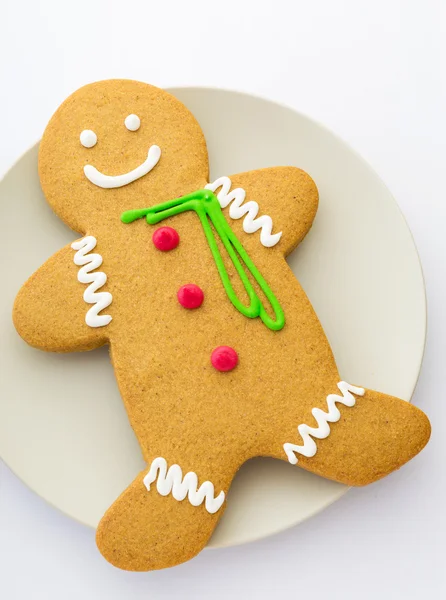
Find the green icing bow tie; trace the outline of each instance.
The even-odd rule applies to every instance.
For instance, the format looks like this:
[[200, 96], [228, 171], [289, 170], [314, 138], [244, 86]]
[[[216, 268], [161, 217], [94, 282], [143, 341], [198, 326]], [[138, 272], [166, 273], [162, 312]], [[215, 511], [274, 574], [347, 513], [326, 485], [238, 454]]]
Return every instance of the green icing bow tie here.
[[[146, 216], [147, 224], [155, 224], [165, 219], [193, 209], [199, 217], [223, 285], [230, 300], [234, 306], [240, 313], [249, 318], [260, 317], [263, 322], [269, 329], [277, 331], [284, 327], [285, 319], [283, 311], [276, 297], [236, 236], [227, 222], [222, 212], [217, 196], [209, 190], [203, 189], [179, 198], [162, 203], [149, 208], [125, 211], [121, 216], [121, 221], [127, 224]], [[249, 306], [245, 306], [238, 298], [232, 286], [209, 221], [210, 220], [228, 254], [238, 274], [249, 297]], [[268, 300], [274, 312], [274, 319], [267, 314], [241, 263], [243, 263]]]

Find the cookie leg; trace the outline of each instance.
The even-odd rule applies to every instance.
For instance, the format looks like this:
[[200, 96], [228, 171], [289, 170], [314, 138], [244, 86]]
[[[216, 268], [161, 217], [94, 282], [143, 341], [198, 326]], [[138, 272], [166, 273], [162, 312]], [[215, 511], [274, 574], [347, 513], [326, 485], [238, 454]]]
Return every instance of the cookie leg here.
[[186, 472], [178, 465], [171, 465], [162, 457], [157, 457], [152, 462], [147, 471], [142, 472], [107, 511], [98, 526], [96, 538], [98, 548], [106, 559], [115, 566], [125, 570], [146, 571], [170, 567], [186, 561], [198, 554], [208, 541], [225, 507], [225, 494], [236, 469], [229, 476], [225, 474], [225, 480], [219, 479], [217, 486], [211, 481], [202, 479], [193, 471]]
[[371, 390], [367, 390], [342, 382], [337, 385], [339, 389], [325, 399], [316, 401], [304, 420], [290, 425], [289, 416], [283, 424], [286, 434], [282, 432], [280, 448], [278, 443], [274, 453], [278, 457], [300, 466], [321, 476], [350, 485], [357, 486], [365, 485], [381, 478], [399, 468], [420, 452], [429, 440], [431, 430], [429, 420], [423, 412], [411, 404], [397, 398]]

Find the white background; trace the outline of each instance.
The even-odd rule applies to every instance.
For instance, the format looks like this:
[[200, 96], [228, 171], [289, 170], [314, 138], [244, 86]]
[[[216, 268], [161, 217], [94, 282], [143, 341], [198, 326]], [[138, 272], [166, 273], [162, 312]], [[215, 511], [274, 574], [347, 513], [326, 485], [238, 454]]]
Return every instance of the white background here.
[[367, 488], [354, 490], [323, 513], [296, 528], [257, 543], [230, 549], [206, 551], [191, 562], [167, 571], [137, 574], [118, 571], [103, 560], [95, 548], [94, 532], [68, 519], [36, 497], [0, 463], [0, 597], [5, 600], [64, 600], [168, 598], [275, 598], [410, 599], [443, 597], [445, 587], [446, 397], [444, 384], [446, 327], [445, 242], [446, 84], [446, 3], [442, 0], [355, 0], [193, 1], [146, 0], [142, 2], [77, 0], [71, 4], [60, 0], [3, 2], [0, 9], [0, 110], [1, 118], [0, 173], [39, 138], [51, 114], [68, 94], [87, 82], [110, 77], [135, 78], [162, 86], [194, 85], [221, 86], [259, 94], [292, 106], [329, 126], [362, 154], [378, 172], [397, 199], [414, 234], [424, 269], [428, 294], [429, 330], [425, 361], [413, 401], [430, 415], [434, 433], [428, 448], [402, 470]]

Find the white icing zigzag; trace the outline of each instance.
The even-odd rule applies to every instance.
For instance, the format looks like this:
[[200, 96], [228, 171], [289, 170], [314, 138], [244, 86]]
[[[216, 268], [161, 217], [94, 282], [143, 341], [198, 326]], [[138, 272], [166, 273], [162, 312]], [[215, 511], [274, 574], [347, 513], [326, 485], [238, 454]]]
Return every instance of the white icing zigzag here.
[[312, 408], [312, 414], [316, 420], [318, 427], [310, 427], [305, 424], [298, 425], [298, 431], [304, 441], [303, 445], [297, 445], [289, 443], [285, 443], [283, 447], [290, 463], [297, 464], [298, 459], [295, 453], [298, 453], [306, 457], [313, 457], [317, 451], [317, 447], [316, 442], [311, 438], [324, 439], [328, 437], [330, 433], [330, 427], [328, 423], [333, 423], [339, 421], [341, 414], [335, 403], [340, 403], [346, 406], [351, 407], [355, 405], [356, 400], [352, 393], [362, 397], [366, 391], [362, 388], [353, 386], [341, 380], [337, 385], [343, 396], [332, 394], [327, 396], [328, 413], [318, 408]]
[[265, 247], [271, 247], [277, 244], [282, 236], [282, 232], [272, 234], [272, 229], [273, 225], [271, 217], [265, 215], [258, 217], [259, 207], [258, 203], [254, 201], [250, 201], [243, 204], [246, 196], [245, 190], [241, 188], [237, 188], [231, 191], [230, 190], [232, 183], [228, 177], [224, 176], [217, 179], [212, 183], [207, 184], [205, 188], [214, 192], [221, 187], [220, 191], [217, 195], [219, 201], [222, 208], [225, 208], [232, 202], [229, 212], [230, 217], [234, 219], [239, 219], [246, 215], [243, 224], [243, 228], [246, 233], [253, 233], [261, 229], [260, 240]]
[[172, 465], [167, 471], [167, 462], [163, 457], [158, 457], [153, 460], [149, 471], [142, 481], [149, 492], [150, 486], [158, 477], [156, 488], [162, 496], [167, 496], [170, 492], [176, 500], [181, 501], [188, 497], [189, 502], [194, 506], [200, 506], [205, 500], [205, 507], [208, 512], [212, 514], [217, 512], [223, 504], [225, 497], [223, 490], [215, 498], [214, 485], [210, 481], [206, 481], [198, 488], [198, 475], [194, 472], [187, 472], [183, 479], [182, 468], [176, 464]]
[[84, 301], [93, 305], [86, 313], [85, 321], [88, 326], [93, 327], [101, 327], [109, 324], [112, 319], [111, 315], [98, 315], [99, 312], [110, 305], [112, 301], [112, 295], [108, 292], [97, 292], [106, 282], [107, 278], [106, 274], [100, 271], [94, 273], [90, 273], [101, 266], [103, 261], [102, 256], [96, 253], [87, 254], [96, 247], [97, 241], [94, 236], [87, 236], [82, 239], [73, 243], [71, 247], [77, 251], [73, 259], [75, 264], [82, 267], [78, 273], [78, 281], [85, 284], [90, 284], [84, 292], [83, 297]]

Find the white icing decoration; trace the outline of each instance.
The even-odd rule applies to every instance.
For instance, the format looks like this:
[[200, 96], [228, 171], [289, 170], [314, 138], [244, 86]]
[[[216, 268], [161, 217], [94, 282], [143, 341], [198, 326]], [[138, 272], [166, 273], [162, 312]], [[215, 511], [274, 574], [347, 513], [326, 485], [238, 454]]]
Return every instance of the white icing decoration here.
[[337, 385], [343, 396], [332, 394], [327, 396], [328, 413], [318, 408], [313, 408], [312, 413], [318, 425], [317, 427], [310, 427], [305, 424], [298, 425], [298, 431], [304, 441], [303, 445], [297, 445], [289, 443], [285, 443], [283, 447], [290, 463], [297, 464], [298, 460], [295, 452], [309, 458], [313, 457], [317, 451], [317, 447], [316, 442], [311, 438], [324, 439], [328, 437], [330, 433], [330, 428], [329, 423], [333, 423], [339, 421], [341, 414], [335, 403], [340, 403], [352, 408], [355, 404], [356, 400], [352, 393], [362, 397], [366, 391], [362, 388], [353, 386], [341, 380]]
[[208, 512], [212, 514], [217, 512], [223, 504], [225, 498], [225, 494], [222, 490], [217, 497], [215, 497], [214, 486], [210, 481], [205, 481], [198, 488], [198, 475], [194, 472], [187, 472], [183, 479], [182, 468], [176, 464], [172, 465], [167, 471], [167, 462], [163, 457], [158, 457], [153, 460], [149, 471], [144, 478], [143, 482], [148, 491], [150, 491], [150, 484], [157, 480], [156, 486], [158, 491], [162, 496], [166, 496], [171, 493], [177, 501], [183, 501], [187, 496], [190, 503], [194, 506], [200, 506], [205, 500], [205, 507]]
[[130, 131], [137, 131], [140, 127], [140, 118], [135, 114], [131, 114], [126, 117], [126, 118], [124, 122], [126, 128]]
[[82, 145], [86, 148], [91, 148], [95, 146], [97, 142], [97, 136], [95, 132], [91, 130], [83, 130], [80, 135], [80, 141]]
[[96, 247], [97, 241], [94, 236], [87, 236], [82, 239], [72, 243], [71, 247], [77, 251], [73, 259], [75, 264], [82, 267], [78, 273], [78, 281], [85, 284], [90, 284], [84, 292], [83, 298], [86, 303], [94, 305], [86, 312], [85, 322], [89, 327], [101, 327], [109, 324], [112, 319], [111, 315], [98, 315], [99, 312], [109, 306], [112, 301], [112, 295], [108, 292], [97, 292], [106, 282], [107, 278], [106, 274], [100, 271], [94, 273], [90, 273], [101, 266], [103, 261], [102, 256], [96, 253], [87, 254]]
[[241, 188], [237, 188], [229, 192], [232, 184], [228, 177], [222, 176], [204, 187], [214, 192], [221, 186], [221, 191], [216, 195], [222, 208], [225, 208], [232, 202], [229, 212], [229, 216], [234, 219], [239, 219], [246, 215], [243, 224], [243, 228], [246, 233], [253, 233], [261, 229], [260, 240], [265, 247], [271, 247], [277, 244], [282, 236], [282, 232], [272, 234], [272, 229], [273, 225], [271, 217], [264, 215], [257, 217], [259, 210], [258, 202], [250, 201], [243, 204], [246, 196], [245, 190]]
[[149, 173], [157, 164], [161, 155], [161, 149], [156, 145], [152, 145], [149, 150], [146, 160], [140, 165], [131, 171], [121, 175], [111, 176], [103, 174], [91, 165], [85, 165], [84, 170], [85, 175], [89, 180], [90, 182], [99, 187], [107, 189], [121, 187], [129, 184]]

